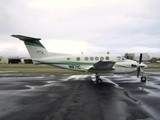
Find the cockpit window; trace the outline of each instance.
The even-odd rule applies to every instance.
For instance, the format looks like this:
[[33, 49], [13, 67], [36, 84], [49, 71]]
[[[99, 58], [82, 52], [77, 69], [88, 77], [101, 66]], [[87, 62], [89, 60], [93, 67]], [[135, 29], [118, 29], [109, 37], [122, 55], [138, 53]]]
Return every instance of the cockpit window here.
[[123, 56], [122, 55], [122, 60], [126, 60], [127, 59]]

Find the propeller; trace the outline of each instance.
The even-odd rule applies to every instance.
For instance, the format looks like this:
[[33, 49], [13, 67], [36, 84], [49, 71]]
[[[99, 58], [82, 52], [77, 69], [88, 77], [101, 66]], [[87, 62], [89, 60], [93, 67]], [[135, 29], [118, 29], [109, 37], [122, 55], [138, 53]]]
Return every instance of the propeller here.
[[142, 53], [140, 53], [140, 55], [139, 59], [138, 64], [131, 64], [132, 67], [136, 67], [137, 69], [137, 79], [139, 77], [140, 73], [141, 71], [142, 73], [142, 77], [144, 73], [143, 68], [147, 68], [147, 65], [140, 62], [142, 62]]
[[140, 65], [142, 61], [142, 53], [140, 53], [139, 62], [139, 66], [137, 68], [137, 79], [139, 77], [140, 71], [143, 72], [143, 70], [142, 70]]
[[142, 53], [140, 53], [139, 62], [140, 65], [142, 61]]

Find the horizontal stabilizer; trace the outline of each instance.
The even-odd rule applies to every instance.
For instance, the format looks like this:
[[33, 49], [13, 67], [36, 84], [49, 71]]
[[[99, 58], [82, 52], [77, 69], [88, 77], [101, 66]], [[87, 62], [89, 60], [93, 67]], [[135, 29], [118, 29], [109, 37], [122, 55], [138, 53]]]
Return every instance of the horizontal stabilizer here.
[[41, 40], [41, 38], [37, 38], [31, 37], [20, 35], [12, 35], [10, 36], [18, 38], [23, 41], [34, 40]]
[[42, 39], [38, 38], [31, 37], [20, 35], [12, 35], [10, 36], [15, 37], [23, 41], [32, 59], [32, 60], [37, 59], [43, 58], [50, 57], [50, 55], [48, 51], [46, 49], [41, 43], [40, 40]]

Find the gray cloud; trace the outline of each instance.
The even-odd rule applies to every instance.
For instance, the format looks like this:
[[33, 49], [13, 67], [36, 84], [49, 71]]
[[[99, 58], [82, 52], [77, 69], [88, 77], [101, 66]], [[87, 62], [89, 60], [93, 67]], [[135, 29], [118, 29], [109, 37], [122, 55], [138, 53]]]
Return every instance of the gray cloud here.
[[[124, 1], [126, 0], [118, 1], [100, 1], [100, 2], [93, 0], [84, 0], [76, 2], [70, 0], [70, 3], [63, 1], [41, 0], [43, 1], [33, 0], [28, 1], [24, 0], [2, 0], [0, 6], [0, 27], [1, 25], [0, 34], [0, 39], [1, 45], [4, 44], [6, 45], [6, 50], [0, 50], [2, 51], [6, 51], [11, 45], [8, 48], [6, 42], [17, 42], [8, 35], [15, 34], [21, 34], [44, 38], [44, 43], [53, 40], [53, 41], [58, 39], [60, 41], [69, 40], [77, 42], [82, 41], [86, 42], [89, 46], [93, 46], [87, 48], [96, 48], [96, 50], [88, 50], [99, 53], [101, 52], [98, 50], [109, 50], [107, 51], [122, 53], [127, 51], [130, 52], [138, 52], [135, 47], [140, 51], [147, 52], [153, 55], [160, 56], [160, 14], [157, 13], [160, 11], [160, 1], [158, 0]], [[158, 50], [154, 52], [148, 50], [154, 50]], [[106, 53], [106, 51], [102, 51], [101, 53]], [[143, 49], [139, 49], [141, 45]], [[9, 52], [5, 52], [9, 55]]]

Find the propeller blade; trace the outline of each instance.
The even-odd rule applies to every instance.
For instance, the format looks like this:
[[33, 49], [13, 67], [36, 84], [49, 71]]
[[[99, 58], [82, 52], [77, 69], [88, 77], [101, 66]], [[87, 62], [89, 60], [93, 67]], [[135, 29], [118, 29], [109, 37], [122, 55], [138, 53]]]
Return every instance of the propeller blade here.
[[142, 61], [142, 53], [140, 53], [139, 62], [140, 65]]
[[143, 69], [140, 67], [140, 72], [144, 73]]
[[137, 72], [137, 79], [139, 77], [140, 71], [140, 67], [138, 67]]
[[141, 71], [142, 75], [143, 75], [144, 71], [143, 72], [143, 67], [148, 67], [144, 64], [141, 64], [142, 60], [142, 53], [140, 53], [139, 61], [139, 65], [137, 67], [137, 78], [138, 78]]

